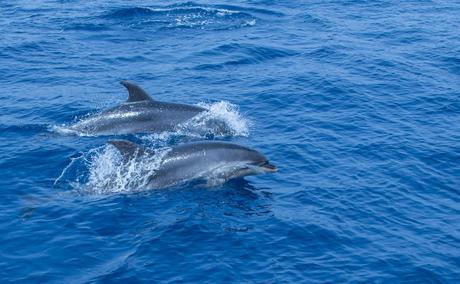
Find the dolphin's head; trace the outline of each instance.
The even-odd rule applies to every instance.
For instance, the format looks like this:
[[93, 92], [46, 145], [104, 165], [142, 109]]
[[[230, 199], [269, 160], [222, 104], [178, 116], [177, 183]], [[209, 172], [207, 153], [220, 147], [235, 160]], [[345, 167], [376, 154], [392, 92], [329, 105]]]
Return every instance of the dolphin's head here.
[[246, 152], [245, 155], [245, 159], [238, 160], [236, 168], [234, 164], [227, 168], [228, 172], [226, 174], [227, 179], [235, 178], [253, 175], [268, 173], [272, 173], [277, 172], [277, 167], [270, 163], [263, 155], [256, 151], [252, 150], [250, 153]]
[[271, 172], [275, 172], [277, 171], [277, 167], [269, 162], [267, 158], [262, 154], [257, 151], [254, 150], [253, 149], [249, 155], [250, 159], [249, 165], [252, 167], [257, 171], [263, 172], [266, 173]]

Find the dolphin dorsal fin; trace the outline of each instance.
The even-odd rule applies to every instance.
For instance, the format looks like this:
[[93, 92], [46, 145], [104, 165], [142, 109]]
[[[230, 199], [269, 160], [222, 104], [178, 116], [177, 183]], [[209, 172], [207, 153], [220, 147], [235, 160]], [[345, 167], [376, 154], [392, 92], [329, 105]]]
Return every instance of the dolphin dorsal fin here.
[[128, 158], [129, 159], [136, 155], [142, 155], [144, 152], [144, 148], [141, 146], [132, 142], [125, 140], [111, 140], [107, 142], [113, 146], [121, 153], [124, 158]]
[[127, 102], [150, 101], [153, 99], [142, 89], [142, 88], [128, 81], [124, 80], [120, 82], [128, 91], [129, 95]]

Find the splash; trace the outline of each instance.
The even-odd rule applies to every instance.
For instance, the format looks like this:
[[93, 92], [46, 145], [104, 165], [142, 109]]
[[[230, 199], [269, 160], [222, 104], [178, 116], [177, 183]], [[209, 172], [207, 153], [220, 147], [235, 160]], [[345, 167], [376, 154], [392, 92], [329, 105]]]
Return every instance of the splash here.
[[147, 155], [137, 156], [131, 159], [124, 159], [118, 151], [110, 145], [98, 148], [92, 150], [88, 153], [72, 159], [68, 166], [67, 165], [54, 183], [56, 185], [64, 181], [68, 177], [68, 182], [74, 190], [87, 194], [100, 194], [136, 192], [143, 191], [149, 189], [149, 180], [154, 177], [164, 157], [170, 151], [170, 147], [157, 150], [154, 155]]
[[252, 123], [240, 113], [238, 106], [226, 101], [219, 101], [221, 102], [209, 103], [202, 102], [197, 104], [197, 105], [208, 110], [199, 114], [187, 121], [177, 126], [174, 131], [167, 131], [159, 133], [155, 133], [139, 137], [141, 139], [155, 146], [163, 146], [167, 144], [178, 137], [186, 137], [198, 139], [221, 137], [241, 136], [246, 137], [249, 135], [249, 129]]
[[99, 194], [103, 194], [109, 192], [134, 192], [148, 189], [148, 184], [151, 177], [154, 176], [161, 164], [163, 158], [170, 149], [168, 148], [157, 151], [155, 155], [142, 156], [142, 158], [135, 158], [124, 161], [119, 152], [112, 147], [106, 147], [103, 152], [95, 156], [91, 162], [89, 168], [89, 177], [86, 185], [87, 191]]
[[208, 110], [207, 111], [197, 115], [188, 121], [178, 126], [179, 132], [184, 134], [188, 133], [193, 135], [196, 134], [203, 137], [208, 135], [219, 136], [249, 136], [249, 121], [241, 115], [237, 106], [225, 101], [221, 101], [214, 103], [199, 103], [198, 105]]
[[90, 131], [81, 131], [79, 128], [74, 126], [81, 125], [89, 125], [91, 121], [92, 122], [96, 121], [98, 119], [97, 114], [99, 112], [91, 112], [86, 114], [81, 117], [75, 117], [72, 123], [69, 124], [51, 125], [48, 127], [48, 131], [57, 133], [63, 135], [75, 135], [83, 137], [92, 136], [96, 136], [98, 135], [91, 134]]

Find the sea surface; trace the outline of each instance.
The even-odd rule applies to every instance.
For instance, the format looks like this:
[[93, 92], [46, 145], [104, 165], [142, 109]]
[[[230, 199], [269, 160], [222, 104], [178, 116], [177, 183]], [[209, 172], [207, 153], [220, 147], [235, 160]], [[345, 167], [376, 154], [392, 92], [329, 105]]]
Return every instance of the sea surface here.
[[[255, 1], [38, 1], [0, 1], [0, 283], [42, 283], [460, 283], [460, 1]], [[139, 170], [149, 170], [150, 163], [139, 164], [128, 174], [119, 171], [115, 150], [106, 144], [107, 140], [124, 138], [157, 150], [196, 140], [221, 140], [245, 145], [264, 153], [279, 169], [278, 173], [253, 176], [212, 187], [189, 183], [163, 190], [147, 190]], [[171, 132], [117, 136], [89, 136], [66, 133], [66, 126], [98, 111], [123, 103], [128, 95], [119, 81], [125, 79], [138, 83], [157, 100], [205, 106], [208, 116]], [[207, 130], [205, 122], [210, 118], [226, 123], [226, 131]]]

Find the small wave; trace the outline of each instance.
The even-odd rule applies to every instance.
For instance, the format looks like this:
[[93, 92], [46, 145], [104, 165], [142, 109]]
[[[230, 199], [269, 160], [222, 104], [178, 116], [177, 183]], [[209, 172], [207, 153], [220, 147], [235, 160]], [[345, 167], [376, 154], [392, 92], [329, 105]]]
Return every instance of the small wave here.
[[26, 134], [37, 133], [41, 132], [45, 130], [47, 126], [43, 124], [35, 124], [15, 125], [8, 125], [0, 124], [0, 130], [2, 133], [15, 134]]
[[64, 27], [65, 30], [84, 31], [91, 31], [98, 32], [107, 31], [111, 30], [110, 27], [102, 23], [87, 23], [83, 22], [81, 23], [76, 23], [70, 24]]
[[221, 16], [221, 17], [236, 14], [243, 13], [235, 10], [220, 9], [203, 6], [197, 6], [191, 5], [189, 6], [171, 6], [163, 8], [137, 7], [120, 9], [108, 15], [112, 17], [124, 18], [144, 16], [157, 15], [165, 15], [169, 16], [172, 14], [192, 14], [190, 15], [207, 14]]
[[[217, 57], [215, 58], [223, 57], [223, 62], [203, 64], [198, 65], [193, 69], [202, 70], [215, 70], [230, 66], [250, 64], [255, 64], [279, 58], [287, 57], [296, 55], [298, 53], [287, 49], [263, 46], [258, 46], [246, 44], [234, 44], [224, 44], [210, 50], [204, 51], [197, 54], [199, 56], [204, 56], [208, 58]], [[229, 56], [239, 58], [237, 59], [228, 60]]]
[[266, 9], [250, 7], [241, 7], [233, 5], [215, 5], [214, 7], [223, 9], [234, 10], [239, 10], [243, 9], [245, 11], [249, 13], [256, 14], [259, 16], [270, 16], [281, 17], [285, 15], [285, 14], [279, 11], [275, 11]]
[[120, 8], [105, 15], [104, 18], [112, 20], [119, 24], [137, 28], [142, 28], [155, 26], [159, 29], [167, 29], [190, 28], [217, 30], [225, 30], [251, 26], [254, 26], [260, 19], [253, 15], [257, 13], [268, 15], [272, 14], [269, 11], [231, 6], [203, 5], [190, 2], [186, 3], [166, 6], [154, 7], [136, 7]]

